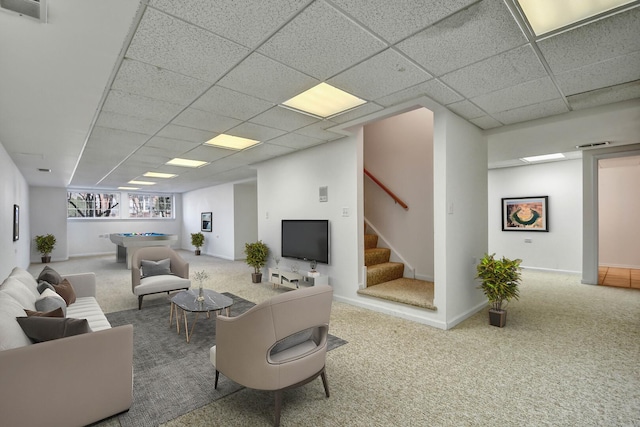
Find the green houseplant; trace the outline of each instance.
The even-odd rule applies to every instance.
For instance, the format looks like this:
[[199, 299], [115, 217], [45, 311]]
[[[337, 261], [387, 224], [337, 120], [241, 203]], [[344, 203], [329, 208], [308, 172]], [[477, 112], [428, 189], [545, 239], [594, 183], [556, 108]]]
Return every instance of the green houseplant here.
[[203, 246], [204, 242], [204, 237], [203, 233], [199, 232], [195, 233], [191, 233], [191, 243], [195, 248], [196, 246], [195, 255], [201, 255], [201, 250], [199, 249]]
[[50, 234], [44, 235], [38, 235], [35, 237], [36, 247], [38, 252], [41, 253], [41, 259], [43, 263], [48, 263], [51, 259], [50, 255], [54, 248], [56, 243], [56, 239], [54, 235]]
[[250, 266], [254, 268], [254, 272], [252, 274], [252, 283], [260, 283], [262, 280], [262, 275], [261, 268], [265, 266], [267, 262], [269, 250], [266, 244], [260, 240], [253, 243], [245, 243], [245, 247], [246, 263]]
[[519, 291], [518, 287], [521, 279], [520, 259], [511, 260], [507, 258], [496, 259], [494, 254], [485, 254], [477, 266], [477, 276], [481, 281], [479, 288], [483, 291], [488, 300], [490, 308], [489, 311], [490, 325], [502, 327], [506, 324], [506, 310], [503, 306], [503, 302], [508, 302], [512, 299], [518, 300], [519, 296]]

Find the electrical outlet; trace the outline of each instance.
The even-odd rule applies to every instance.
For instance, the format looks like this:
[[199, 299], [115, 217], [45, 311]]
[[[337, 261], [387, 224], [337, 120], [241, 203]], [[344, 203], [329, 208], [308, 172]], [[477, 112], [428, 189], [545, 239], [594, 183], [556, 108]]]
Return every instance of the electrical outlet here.
[[345, 217], [349, 217], [350, 214], [349, 209], [348, 207], [343, 207], [342, 210], [342, 216]]

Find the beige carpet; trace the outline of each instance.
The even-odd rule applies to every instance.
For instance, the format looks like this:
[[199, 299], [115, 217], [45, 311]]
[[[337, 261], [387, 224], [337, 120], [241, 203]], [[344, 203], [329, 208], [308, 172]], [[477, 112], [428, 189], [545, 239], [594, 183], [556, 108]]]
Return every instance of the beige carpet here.
[[407, 278], [402, 278], [357, 290], [358, 294], [384, 299], [433, 310], [438, 310], [433, 304], [434, 292], [434, 283]]
[[[284, 394], [281, 426], [290, 426], [640, 426], [640, 371], [637, 364], [640, 351], [640, 292], [635, 289], [582, 285], [578, 275], [544, 273], [524, 270], [520, 300], [509, 303], [506, 328], [489, 327], [487, 311], [483, 310], [451, 330], [445, 331], [339, 302], [333, 304], [330, 332], [349, 342], [327, 354], [327, 368], [331, 397], [325, 398], [320, 380]], [[273, 418], [273, 397], [271, 393], [245, 389], [166, 423], [167, 426], [271, 426]], [[114, 262], [115, 255], [92, 257], [51, 264], [61, 272], [92, 270], [98, 272], [99, 301], [106, 310], [113, 311], [136, 307], [136, 299], [131, 293], [127, 270]], [[255, 303], [287, 289], [273, 289], [269, 283], [251, 284], [249, 267], [241, 262], [231, 262], [184, 252], [191, 263], [191, 272], [205, 269], [213, 274], [206, 286], [221, 292], [228, 291]], [[202, 354], [202, 369], [211, 369], [207, 354]], [[108, 419], [98, 426], [118, 426], [117, 419]], [[29, 271], [39, 272], [43, 265], [35, 264]], [[162, 402], [155, 401], [148, 404], [161, 406]]]

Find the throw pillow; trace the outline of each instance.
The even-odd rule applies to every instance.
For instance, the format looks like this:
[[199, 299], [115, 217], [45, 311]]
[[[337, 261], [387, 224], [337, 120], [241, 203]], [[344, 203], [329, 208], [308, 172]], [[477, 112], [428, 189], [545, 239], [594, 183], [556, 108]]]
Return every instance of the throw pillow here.
[[42, 294], [40, 298], [37, 299], [35, 303], [35, 307], [37, 311], [46, 312], [54, 310], [57, 308], [61, 308], [63, 311], [65, 317], [66, 315], [66, 310], [67, 306], [66, 302], [62, 297], [52, 290], [48, 289], [45, 289]]
[[54, 285], [61, 283], [63, 279], [55, 270], [48, 266], [45, 266], [41, 272], [37, 279], [39, 283], [42, 280]]
[[142, 277], [146, 277], [158, 275], [171, 275], [170, 264], [170, 258], [167, 258], [159, 261], [141, 260]]
[[56, 285], [56, 284], [53, 285], [55, 292], [59, 294], [65, 301], [68, 306], [76, 301], [76, 296], [74, 288], [71, 284], [67, 279], [63, 279], [61, 283]]
[[41, 280], [37, 286], [37, 291], [38, 289], [39, 294], [42, 294], [45, 289], [49, 289], [53, 291], [55, 291], [54, 286], [49, 283], [43, 280]]
[[28, 337], [35, 342], [42, 342], [75, 335], [92, 332], [89, 326], [87, 319], [59, 318], [51, 317], [18, 317], [17, 320], [21, 328]]
[[65, 317], [62, 307], [59, 307], [55, 309], [54, 310], [45, 312], [39, 311], [24, 310], [28, 317], [36, 316], [43, 317], [56, 317], [61, 318]]

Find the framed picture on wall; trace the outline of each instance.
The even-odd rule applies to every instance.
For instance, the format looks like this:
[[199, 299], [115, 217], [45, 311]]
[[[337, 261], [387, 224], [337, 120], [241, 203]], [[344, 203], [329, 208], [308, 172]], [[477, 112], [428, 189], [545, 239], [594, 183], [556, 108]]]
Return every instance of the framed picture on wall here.
[[212, 212], [205, 212], [201, 213], [201, 231], [210, 232], [212, 231]]
[[15, 203], [13, 206], [13, 241], [15, 241], [19, 240], [19, 206]]
[[502, 231], [536, 231], [549, 232], [548, 202], [548, 196], [541, 196], [537, 197], [502, 198]]

